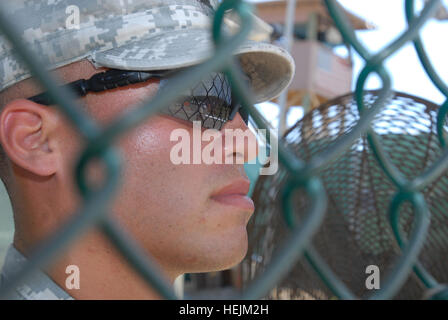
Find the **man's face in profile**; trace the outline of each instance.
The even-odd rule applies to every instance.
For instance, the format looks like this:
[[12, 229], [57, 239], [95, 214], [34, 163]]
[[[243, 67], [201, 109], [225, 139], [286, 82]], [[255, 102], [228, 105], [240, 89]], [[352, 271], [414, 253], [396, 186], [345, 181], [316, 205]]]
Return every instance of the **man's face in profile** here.
[[[212, 197], [223, 188], [232, 184], [248, 191], [249, 183], [242, 164], [237, 164], [236, 158], [244, 156], [247, 162], [247, 150], [234, 145], [232, 149], [223, 139], [222, 150], [223, 158], [231, 158], [233, 164], [185, 164], [175, 165], [170, 159], [170, 153], [177, 141], [170, 141], [170, 134], [177, 129], [185, 129], [193, 138], [193, 123], [169, 116], [159, 115], [146, 119], [143, 123], [120, 138], [117, 145], [123, 158], [122, 183], [117, 194], [113, 199], [112, 213], [117, 217], [124, 227], [148, 253], [150, 253], [171, 277], [187, 272], [203, 272], [226, 269], [240, 262], [245, 256], [247, 249], [247, 237], [246, 226], [253, 211], [253, 207], [230, 204]], [[121, 113], [137, 105], [157, 92], [158, 82], [154, 81], [96, 94], [89, 94], [84, 100], [88, 107], [89, 112], [100, 124], [105, 125], [117, 120]], [[65, 148], [61, 153], [65, 166], [65, 177], [70, 174], [79, 149], [70, 144], [73, 129], [65, 130], [66, 135], [60, 135], [61, 140], [67, 138], [66, 142], [59, 144]], [[63, 72], [66, 81], [77, 80], [71, 77], [86, 78], [96, 71], [84, 63], [83, 71], [75, 73]], [[247, 129], [246, 125], [238, 113], [234, 119], [225, 123], [221, 131], [224, 135], [224, 129]], [[202, 148], [209, 143], [203, 141]]]
[[[246, 254], [248, 243], [246, 226], [254, 210], [253, 202], [246, 196], [249, 190], [249, 181], [244, 171], [244, 163], [253, 160], [258, 150], [256, 140], [237, 111], [229, 85], [216, 85], [212, 74], [203, 76], [213, 78], [211, 86], [204, 86], [194, 95], [206, 97], [206, 103], [186, 99], [181, 106], [191, 112], [179, 117], [188, 119], [200, 113], [205, 127], [215, 127], [216, 122], [230, 118], [214, 136], [200, 137], [198, 152], [195, 128], [192, 122], [159, 113], [141, 121], [138, 126], [124, 133], [111, 143], [121, 155], [122, 167], [118, 189], [104, 208], [163, 270], [167, 278], [172, 281], [181, 274], [222, 270], [237, 265]], [[62, 3], [51, 1], [46, 4], [26, 0], [6, 6], [12, 18], [29, 22], [17, 29], [30, 51], [40, 56], [44, 69], [55, 71], [62, 83], [76, 82], [81, 93], [89, 93], [79, 100], [79, 106], [101, 127], [111, 125], [126, 113], [157, 94], [169, 79], [153, 79], [136, 84], [147, 78], [141, 73], [133, 73], [134, 78], [119, 78], [112, 85], [106, 76], [104, 82], [78, 81], [110, 69], [171, 71], [199, 63], [216, 53], [210, 32], [211, 20], [220, 1], [214, 0], [186, 1], [113, 1], [113, 5], [102, 1], [75, 1], [69, 14]], [[87, 143], [80, 133], [59, 109], [32, 98], [46, 90], [29, 78], [31, 74], [12, 50], [5, 51], [1, 85], [0, 104], [3, 108], [0, 118], [0, 174], [13, 204], [15, 232], [11, 252], [30, 258], [35, 248], [50, 237], [72, 218], [74, 212], [80, 212], [83, 202], [74, 179], [74, 169]], [[67, 265], [77, 265], [82, 275], [82, 289], [70, 293], [75, 298], [152, 298], [156, 295], [129, 265], [99, 224], [85, 232], [63, 249], [44, 270], [59, 286], [64, 287]], [[279, 95], [291, 82], [294, 72], [293, 58], [285, 50], [270, 43], [249, 40], [228, 54], [228, 59], [235, 57], [247, 77], [256, 102], [267, 101]], [[180, 144], [175, 135], [180, 129], [188, 134], [191, 164], [179, 164], [173, 160], [173, 149]], [[104, 176], [101, 163], [92, 161], [88, 166], [86, 175], [91, 182], [101, 187]], [[208, 154], [220, 163], [204, 162], [203, 154], [217, 138], [222, 142]], [[100, 89], [129, 84], [112, 90], [91, 93]], [[213, 101], [218, 101], [219, 107], [212, 108]], [[60, 25], [68, 22], [75, 29]], [[9, 48], [7, 43], [2, 42], [2, 48]], [[196, 165], [197, 156], [203, 161]], [[180, 92], [166, 92], [177, 96]]]

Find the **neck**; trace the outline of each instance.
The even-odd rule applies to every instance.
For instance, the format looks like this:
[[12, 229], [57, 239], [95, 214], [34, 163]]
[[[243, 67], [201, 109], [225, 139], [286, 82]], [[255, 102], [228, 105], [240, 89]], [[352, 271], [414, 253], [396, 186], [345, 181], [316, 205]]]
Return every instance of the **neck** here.
[[[104, 236], [97, 231], [93, 231], [79, 240], [73, 245], [64, 250], [64, 254], [59, 256], [46, 271], [47, 275], [71, 296], [76, 299], [96, 299], [107, 300], [139, 299], [152, 300], [161, 298], [133, 269], [120, 254], [107, 240]], [[73, 275], [70, 279], [74, 280], [68, 283], [75, 284], [74, 276], [76, 272], [71, 269], [66, 274], [67, 266], [77, 266], [75, 270], [79, 270], [79, 290], [74, 285], [68, 289], [66, 285], [67, 278]], [[179, 274], [172, 272], [167, 272], [162, 268], [164, 271], [163, 276], [171, 285]], [[18, 250], [27, 255], [27, 248], [23, 248], [20, 242], [14, 244]]]

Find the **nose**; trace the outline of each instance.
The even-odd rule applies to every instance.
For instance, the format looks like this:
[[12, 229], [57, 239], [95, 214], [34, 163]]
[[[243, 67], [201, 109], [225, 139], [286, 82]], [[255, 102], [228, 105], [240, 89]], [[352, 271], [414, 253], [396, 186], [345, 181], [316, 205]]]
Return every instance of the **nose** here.
[[225, 157], [225, 163], [234, 163], [241, 164], [255, 160], [258, 155], [258, 143], [256, 137], [243, 120], [240, 114], [238, 112], [232, 120], [227, 121], [223, 126], [221, 130], [224, 140], [223, 147], [224, 149], [223, 154]]

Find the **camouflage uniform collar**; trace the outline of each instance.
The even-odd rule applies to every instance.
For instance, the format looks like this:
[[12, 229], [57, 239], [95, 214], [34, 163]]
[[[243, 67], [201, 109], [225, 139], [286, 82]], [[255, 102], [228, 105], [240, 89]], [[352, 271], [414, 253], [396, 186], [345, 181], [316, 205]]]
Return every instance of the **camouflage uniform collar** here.
[[[9, 294], [8, 299], [15, 300], [74, 300], [71, 296], [60, 287], [43, 272], [39, 270], [31, 275], [24, 283], [16, 287], [14, 291]], [[7, 253], [0, 277], [0, 284], [9, 279], [27, 263], [27, 258], [20, 253], [12, 244], [8, 249]]]

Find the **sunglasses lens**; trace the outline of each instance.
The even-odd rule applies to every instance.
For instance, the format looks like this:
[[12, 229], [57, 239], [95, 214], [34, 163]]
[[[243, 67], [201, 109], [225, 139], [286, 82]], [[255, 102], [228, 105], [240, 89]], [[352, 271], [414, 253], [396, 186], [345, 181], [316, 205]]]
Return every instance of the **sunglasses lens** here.
[[214, 129], [220, 130], [222, 126], [229, 118], [230, 112], [231, 110], [227, 103], [215, 97], [191, 96], [180, 99], [174, 104], [168, 107], [167, 113], [177, 118], [193, 122], [194, 121], [200, 121], [203, 128]]
[[[160, 112], [188, 121], [201, 121], [202, 128], [213, 129], [220, 130], [226, 121], [228, 121], [233, 108], [231, 88], [230, 84], [224, 74], [220, 73], [213, 73], [203, 79], [200, 83], [185, 93], [173, 104]], [[238, 110], [246, 124], [248, 123], [248, 116], [242, 108]], [[162, 79], [160, 85], [164, 88], [168, 80]]]

